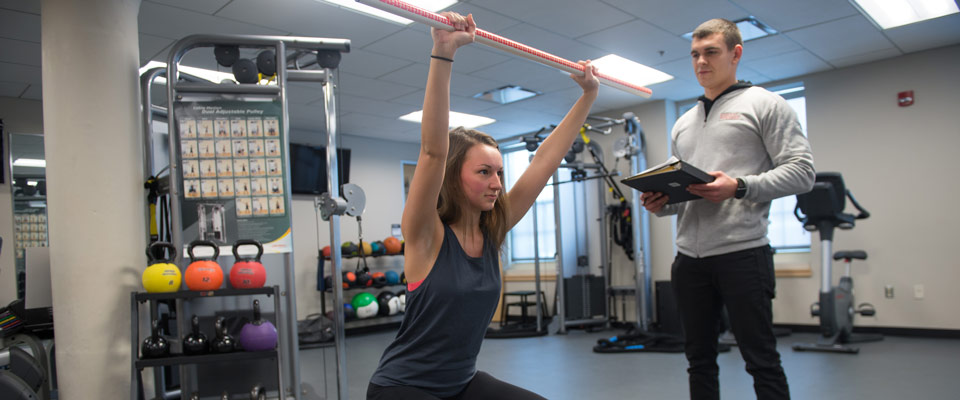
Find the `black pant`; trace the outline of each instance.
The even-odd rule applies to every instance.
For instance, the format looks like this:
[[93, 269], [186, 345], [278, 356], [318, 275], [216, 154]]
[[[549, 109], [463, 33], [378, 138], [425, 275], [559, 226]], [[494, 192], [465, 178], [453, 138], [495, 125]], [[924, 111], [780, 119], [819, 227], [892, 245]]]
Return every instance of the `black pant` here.
[[[452, 397], [446, 398], [442, 400], [479, 400], [492, 399], [515, 400], [544, 400], [546, 399], [534, 393], [511, 384], [501, 381], [482, 371], [478, 371], [462, 392]], [[368, 385], [367, 400], [439, 400], [441, 399], [418, 388], [410, 386], [381, 386], [371, 383]]]
[[672, 268], [672, 283], [686, 338], [685, 351], [688, 361], [690, 395], [692, 399], [719, 399], [719, 368], [716, 362], [722, 307], [726, 305], [730, 321], [731, 330], [735, 336], [748, 373], [753, 376], [757, 399], [789, 399], [789, 391], [785, 374], [782, 368], [773, 330], [771, 301], [775, 292], [775, 283], [772, 248], [767, 246], [714, 256], [695, 259], [678, 253]]

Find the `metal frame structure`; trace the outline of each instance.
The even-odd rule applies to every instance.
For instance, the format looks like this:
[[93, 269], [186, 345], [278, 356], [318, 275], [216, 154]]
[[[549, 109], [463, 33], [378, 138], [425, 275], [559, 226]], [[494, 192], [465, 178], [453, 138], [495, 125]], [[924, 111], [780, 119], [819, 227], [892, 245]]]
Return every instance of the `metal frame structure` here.
[[[181, 181], [179, 142], [173, 132], [177, 128], [175, 102], [187, 97], [222, 98], [268, 98], [279, 99], [282, 117], [283, 147], [289, 147], [289, 113], [286, 96], [288, 81], [321, 82], [323, 86], [328, 139], [331, 144], [328, 148], [328, 163], [332, 162], [333, 168], [327, 172], [336, 177], [336, 153], [332, 145], [336, 140], [336, 111], [333, 93], [334, 87], [332, 69], [288, 70], [290, 63], [297, 69], [316, 62], [300, 63], [299, 56], [324, 50], [349, 52], [350, 40], [286, 36], [212, 35], [191, 35], [173, 44], [167, 60], [166, 76], [167, 82], [167, 118], [170, 129], [169, 142], [170, 156], [169, 193], [171, 197], [171, 227], [173, 245], [183, 249], [182, 205], [180, 201]], [[248, 48], [273, 49], [278, 59], [276, 85], [238, 84], [224, 84], [202, 81], [178, 72], [179, 64], [187, 52], [198, 47], [212, 47], [216, 45], [233, 45]], [[293, 258], [292, 251], [283, 255], [283, 279], [275, 312], [279, 334], [278, 361], [281, 369], [280, 398], [300, 398], [300, 382]], [[152, 113], [165, 111], [151, 104], [149, 85], [164, 71], [152, 70], [142, 76], [142, 83], [148, 87], [144, 92], [143, 123], [148, 145], [152, 126]], [[346, 398], [346, 381], [344, 365], [343, 322], [341, 317], [337, 325], [336, 339], [338, 374], [338, 393], [340, 398]], [[186, 372], [181, 372], [181, 384], [184, 390], [192, 389], [196, 382]], [[147, 174], [152, 170], [152, 149], [148, 149], [144, 162]], [[189, 329], [186, 319], [178, 316], [177, 328], [180, 333]], [[331, 221], [331, 236], [339, 237], [339, 219]], [[337, 278], [342, 267], [338, 247], [334, 262]], [[292, 210], [290, 196], [285, 196], [285, 210]], [[183, 252], [176, 254], [174, 262], [181, 266]], [[338, 293], [334, 302], [342, 308], [342, 294]], [[330, 192], [335, 199], [338, 194], [335, 186]], [[290, 186], [290, 176], [287, 172], [285, 185]], [[284, 166], [286, 172], [290, 169], [288, 157]], [[179, 315], [185, 314], [179, 309]]]

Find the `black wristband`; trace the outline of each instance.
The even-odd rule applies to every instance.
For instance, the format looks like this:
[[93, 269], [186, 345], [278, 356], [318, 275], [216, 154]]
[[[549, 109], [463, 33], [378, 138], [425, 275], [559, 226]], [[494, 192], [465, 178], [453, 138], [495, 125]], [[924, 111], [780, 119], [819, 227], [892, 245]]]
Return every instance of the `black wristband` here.
[[434, 59], [436, 59], [446, 61], [453, 63], [454, 61], [453, 59], [440, 56], [433, 55], [429, 56]]

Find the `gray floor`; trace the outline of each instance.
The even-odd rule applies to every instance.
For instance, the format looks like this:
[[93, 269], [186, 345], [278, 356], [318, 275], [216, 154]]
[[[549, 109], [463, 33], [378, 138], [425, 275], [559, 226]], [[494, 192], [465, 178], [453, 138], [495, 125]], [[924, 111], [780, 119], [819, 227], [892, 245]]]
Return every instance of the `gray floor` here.
[[[551, 335], [535, 338], [486, 340], [479, 356], [478, 368], [504, 380], [536, 392], [550, 399], [687, 399], [686, 362], [682, 354], [629, 353], [625, 354], [596, 354], [591, 351], [597, 339], [616, 335], [617, 331], [591, 333], [573, 331], [566, 335]], [[859, 355], [795, 352], [789, 347], [795, 342], [815, 341], [815, 334], [798, 333], [779, 339], [779, 348], [794, 399], [959, 399], [956, 384], [960, 377], [956, 366], [960, 360], [960, 340], [905, 337], [887, 337], [884, 341], [860, 344], [861, 350]], [[349, 399], [364, 399], [368, 381], [377, 365], [381, 352], [397, 332], [391, 331], [349, 336], [346, 341]], [[754, 399], [751, 377], [744, 371], [744, 363], [735, 347], [731, 352], [719, 355], [721, 390], [723, 399]], [[324, 389], [324, 364], [327, 372], [328, 398], [336, 399], [333, 349], [301, 350], [301, 379], [322, 394]]]

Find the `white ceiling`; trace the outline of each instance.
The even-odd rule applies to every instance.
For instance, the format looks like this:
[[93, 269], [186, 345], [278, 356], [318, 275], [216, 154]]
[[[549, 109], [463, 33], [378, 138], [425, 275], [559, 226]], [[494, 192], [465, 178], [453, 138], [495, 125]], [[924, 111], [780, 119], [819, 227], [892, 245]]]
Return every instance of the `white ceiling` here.
[[[615, 53], [674, 75], [674, 80], [651, 86], [654, 99], [683, 100], [702, 94], [689, 66], [689, 42], [680, 36], [703, 21], [717, 16], [735, 20], [752, 15], [781, 33], [746, 43], [739, 77], [759, 84], [880, 60], [922, 50], [960, 43], [960, 18], [957, 14], [881, 32], [845, 0], [464, 0], [449, 9], [462, 13], [473, 13], [480, 28], [574, 61]], [[313, 0], [143, 0], [139, 17], [140, 61], [165, 60], [171, 44], [189, 34], [252, 34], [311, 36], [351, 39], [353, 45], [339, 67], [340, 125], [344, 134], [404, 141], [418, 141], [419, 125], [398, 120], [398, 116], [420, 109], [431, 41], [427, 27], [417, 24], [403, 27]], [[476, 44], [458, 51], [452, 84], [452, 110], [494, 117], [498, 122], [479, 128], [499, 138], [529, 132], [559, 121], [580, 91], [564, 73]], [[0, 0], [0, 96], [41, 100], [40, 2]], [[291, 125], [296, 131], [323, 131], [322, 96], [315, 85], [294, 84], [289, 96]], [[539, 91], [544, 94], [506, 106], [471, 98], [474, 94], [512, 83]], [[596, 113], [624, 108], [648, 101], [604, 86], [592, 112]], [[187, 63], [215, 69], [212, 54], [191, 58]]]

